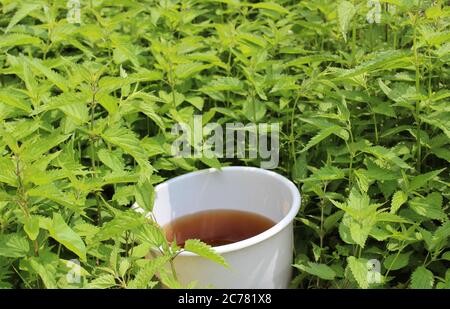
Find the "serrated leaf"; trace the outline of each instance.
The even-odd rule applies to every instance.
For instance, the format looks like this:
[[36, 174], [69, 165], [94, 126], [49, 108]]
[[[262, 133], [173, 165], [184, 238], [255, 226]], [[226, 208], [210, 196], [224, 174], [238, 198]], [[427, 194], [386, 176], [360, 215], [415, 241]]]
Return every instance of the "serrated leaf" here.
[[441, 257], [441, 259], [443, 259], [449, 261], [450, 261], [450, 251], [446, 251], [448, 252], [444, 252]]
[[25, 237], [21, 235], [15, 233], [13, 234], [0, 234], [0, 256], [15, 258], [19, 258], [27, 255], [29, 250], [29, 244]]
[[97, 289], [107, 289], [116, 286], [116, 284], [114, 276], [110, 274], [103, 274], [105, 275], [101, 275], [90, 282], [89, 283], [87, 286], [88, 288]]
[[211, 246], [204, 243], [197, 239], [188, 239], [187, 241], [186, 239], [184, 246], [184, 250], [191, 252], [208, 259], [217, 263], [225, 267], [228, 267], [228, 263], [225, 260], [220, 254], [216, 253], [214, 249]]
[[22, 58], [34, 69], [43, 75], [50, 81], [60, 89], [64, 92], [68, 91], [69, 87], [68, 84], [69, 86], [68, 80], [57, 73], [43, 64], [40, 60], [35, 58], [31, 59], [27, 58]]
[[434, 237], [433, 237], [435, 241], [441, 241], [448, 240], [450, 236], [450, 221], [447, 221], [444, 223], [436, 229], [434, 233]]
[[325, 264], [321, 264], [310, 262], [309, 261], [307, 265], [300, 265], [294, 264], [293, 266], [312, 275], [316, 276], [324, 280], [332, 280], [335, 278], [336, 274], [334, 270], [332, 268]]
[[424, 198], [417, 197], [409, 201], [410, 208], [420, 215], [421, 215], [430, 219], [443, 219], [447, 217], [446, 213], [442, 210], [443, 196], [437, 192], [432, 192]]
[[432, 272], [427, 269], [423, 266], [420, 266], [416, 268], [416, 270], [412, 273], [411, 278], [411, 288], [414, 289], [431, 289], [433, 286], [434, 280], [434, 276]]
[[384, 259], [383, 264], [384, 265], [386, 269], [395, 270], [397, 270], [405, 267], [408, 266], [409, 262], [409, 258], [412, 253], [412, 251], [408, 253], [401, 253], [399, 254], [395, 253], [388, 256]]
[[140, 227], [145, 227], [149, 225], [145, 223], [144, 217], [140, 214], [133, 211], [126, 212], [117, 213], [115, 217], [110, 221], [104, 224], [100, 230], [95, 236], [95, 241], [101, 241], [117, 237], [122, 235], [125, 231]]
[[325, 181], [328, 180], [334, 180], [341, 179], [345, 178], [345, 174], [343, 170], [335, 166], [329, 165], [330, 166], [325, 166], [315, 171], [310, 179], [317, 180]]
[[134, 289], [140, 289], [147, 288], [155, 274], [157, 272], [170, 260], [170, 256], [160, 256], [150, 260], [146, 260], [145, 264], [137, 273], [133, 280], [129, 284], [127, 288]]
[[139, 102], [139, 104], [137, 104], [137, 108], [154, 122], [157, 126], [163, 130], [165, 130], [165, 127], [164, 122], [161, 116], [156, 113], [155, 110], [152, 105], [147, 102]]
[[50, 270], [45, 266], [45, 262], [33, 257], [28, 260], [29, 263], [32, 268], [39, 276], [47, 289], [56, 289], [57, 285], [54, 274], [50, 272]]
[[[411, 51], [399, 50], [386, 50], [388, 51], [377, 52], [372, 54], [370, 60], [364, 62], [352, 69], [344, 70], [335, 80], [340, 80], [347, 79], [361, 75], [361, 74], [373, 72], [379, 70], [388, 69], [392, 69], [400, 67], [405, 67], [410, 63], [411, 59]], [[411, 89], [415, 89], [415, 88], [411, 86]]]
[[28, 236], [31, 240], [35, 240], [37, 237], [38, 236], [40, 227], [39, 226], [39, 217], [33, 216], [30, 217], [25, 219], [24, 230], [27, 234]]
[[416, 176], [411, 180], [408, 187], [409, 191], [414, 191], [418, 189], [423, 187], [426, 183], [434, 178], [446, 169], [444, 168], [442, 169], [441, 169]]
[[398, 215], [391, 213], [386, 212], [382, 212], [377, 214], [376, 219], [377, 221], [384, 222], [405, 223], [412, 223], [411, 221]]
[[356, 10], [354, 6], [351, 2], [347, 1], [341, 1], [338, 5], [337, 12], [339, 27], [345, 41], [347, 40], [347, 36], [346, 35], [351, 21], [356, 12]]
[[148, 212], [151, 212], [153, 208], [154, 194], [154, 189], [149, 179], [145, 179], [145, 180], [140, 182], [136, 185], [136, 189], [135, 194], [137, 204]]
[[252, 5], [253, 8], [270, 10], [281, 14], [287, 14], [290, 12], [285, 8], [276, 3], [272, 2], [260, 2], [262, 3], [257, 3]]
[[124, 163], [121, 157], [115, 153], [114, 153], [103, 148], [97, 152], [98, 158], [99, 156], [100, 161], [110, 168], [111, 170], [116, 171], [123, 171], [124, 167]]
[[53, 215], [52, 224], [49, 229], [50, 236], [63, 245], [68, 249], [76, 254], [81, 260], [86, 260], [86, 247], [81, 237], [70, 228], [59, 213], [54, 213]]
[[101, 136], [108, 142], [123, 149], [127, 153], [134, 157], [135, 159], [141, 166], [151, 168], [147, 160], [147, 156], [144, 149], [141, 145], [134, 132], [126, 128], [118, 126], [116, 126], [107, 129]]
[[21, 45], [25, 45], [29, 44], [34, 45], [39, 45], [41, 41], [39, 38], [30, 35], [14, 33], [15, 34], [3, 34], [0, 38], [0, 48], [7, 47], [12, 47]]
[[201, 88], [200, 91], [206, 92], [213, 91], [225, 91], [240, 92], [244, 90], [244, 84], [240, 79], [233, 77], [218, 77], [207, 85]]
[[359, 259], [352, 256], [351, 256], [347, 258], [348, 266], [354, 278], [358, 284], [360, 288], [367, 289], [369, 286], [367, 276], [368, 278], [368, 273], [367, 260], [363, 259]]
[[0, 103], [2, 103], [13, 107], [18, 108], [26, 112], [31, 112], [31, 109], [29, 105], [23, 100], [18, 97], [13, 95], [11, 92], [6, 89], [4, 89], [0, 91]]
[[64, 141], [68, 139], [71, 135], [67, 134], [61, 134], [57, 131], [55, 131], [49, 135], [42, 134], [37, 136], [39, 137], [34, 139], [30, 142], [25, 143], [21, 146], [23, 147], [21, 158], [25, 161], [33, 161], [37, 159], [42, 155], [53, 148], [61, 145]]
[[127, 272], [130, 268], [131, 266], [131, 262], [126, 258], [122, 258], [119, 264], [118, 272], [119, 276], [123, 278]]
[[81, 202], [75, 199], [76, 198], [71, 198], [65, 194], [58, 188], [52, 183], [45, 185], [41, 185], [28, 190], [27, 193], [29, 196], [36, 197], [40, 197], [48, 199], [66, 207], [72, 210], [78, 212], [82, 212], [79, 208]]
[[15, 174], [16, 168], [14, 161], [9, 157], [3, 156], [5, 157], [0, 157], [0, 182], [2, 182], [8, 184], [12, 186], [16, 186], [17, 180], [17, 175]]
[[9, 21], [7, 28], [6, 27], [5, 32], [7, 32], [18, 23], [25, 17], [30, 13], [40, 7], [40, 4], [26, 3], [22, 3], [20, 7]]
[[343, 129], [339, 126], [335, 125], [336, 126], [331, 126], [324, 129], [320, 130], [318, 134], [311, 138], [307, 144], [300, 152], [304, 152], [308, 150], [312, 147], [316, 145], [331, 135]]
[[47, 104], [46, 103], [42, 110], [49, 110], [58, 109], [62, 111], [65, 115], [71, 118], [77, 125], [81, 125], [89, 121], [89, 109], [86, 102], [86, 97], [80, 94], [76, 93], [62, 93], [61, 95], [52, 97]]
[[221, 168], [221, 164], [219, 160], [218, 159], [214, 157], [212, 158], [203, 157], [199, 159], [201, 160], [200, 161], [206, 165], [212, 168], [216, 168], [219, 169]]
[[190, 62], [192, 63], [181, 64], [177, 66], [174, 72], [177, 77], [178, 78], [182, 80], [190, 77], [191, 76], [211, 67], [211, 65], [209, 64], [204, 64], [196, 62]]
[[390, 212], [394, 214], [396, 213], [401, 206], [402, 205], [407, 201], [408, 197], [406, 193], [402, 191], [396, 191], [392, 197], [391, 207]]

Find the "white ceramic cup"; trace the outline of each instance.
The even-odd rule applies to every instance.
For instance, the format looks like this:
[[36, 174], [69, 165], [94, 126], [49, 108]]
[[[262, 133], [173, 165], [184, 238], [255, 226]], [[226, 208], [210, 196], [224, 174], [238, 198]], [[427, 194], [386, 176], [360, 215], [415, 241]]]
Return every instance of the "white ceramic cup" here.
[[[259, 214], [271, 219], [276, 223], [273, 227], [253, 237], [234, 243], [213, 248], [224, 257], [230, 267], [226, 268], [190, 252], [183, 252], [175, 258], [174, 263], [179, 281], [183, 284], [187, 284], [193, 281], [198, 281], [198, 287], [211, 286], [215, 288], [287, 288], [291, 279], [293, 251], [293, 221], [300, 207], [300, 195], [296, 186], [286, 178], [274, 172], [258, 168], [248, 167], [224, 167], [220, 169], [210, 169], [193, 172], [171, 179], [155, 187], [155, 199], [153, 214], [158, 224], [162, 226], [179, 217], [206, 210], [225, 209], [245, 211]], [[139, 208], [135, 203], [134, 208]]]

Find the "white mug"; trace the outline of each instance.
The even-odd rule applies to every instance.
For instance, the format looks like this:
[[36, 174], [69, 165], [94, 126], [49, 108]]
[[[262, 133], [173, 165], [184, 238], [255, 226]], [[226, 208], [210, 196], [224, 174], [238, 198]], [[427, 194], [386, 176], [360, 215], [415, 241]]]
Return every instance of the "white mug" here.
[[[224, 167], [219, 170], [213, 168], [194, 172], [173, 178], [155, 187], [155, 201], [153, 211], [153, 215], [159, 225], [163, 226], [179, 217], [207, 210], [221, 209], [245, 211], [262, 215], [274, 221], [275, 225], [267, 230], [253, 237], [230, 244], [214, 247], [215, 251], [222, 255], [228, 264], [228, 268], [189, 252], [182, 252], [173, 260], [178, 279], [182, 284], [186, 285], [193, 281], [197, 281], [197, 287], [211, 286], [215, 288], [287, 288], [290, 282], [292, 273], [293, 245], [293, 221], [299, 210], [301, 201], [299, 192], [296, 186], [286, 178], [274, 172], [258, 168], [248, 167]], [[134, 204], [133, 209], [139, 209], [139, 205]]]

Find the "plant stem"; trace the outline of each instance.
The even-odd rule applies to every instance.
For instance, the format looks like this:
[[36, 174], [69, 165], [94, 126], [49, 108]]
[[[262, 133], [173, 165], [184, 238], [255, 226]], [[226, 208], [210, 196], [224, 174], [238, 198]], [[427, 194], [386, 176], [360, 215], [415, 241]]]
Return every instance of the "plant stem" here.
[[[22, 170], [20, 158], [17, 154], [15, 157], [16, 164], [16, 168], [15, 173], [18, 181], [17, 194], [18, 199], [17, 202], [19, 206], [22, 210], [27, 220], [31, 220], [31, 217], [28, 206], [28, 198], [26, 194], [26, 190], [24, 186]], [[36, 238], [32, 241], [33, 243], [34, 255], [39, 257], [39, 244]]]
[[[418, 55], [417, 46], [417, 28], [418, 14], [417, 12], [414, 18], [413, 29], [413, 47], [415, 66], [415, 78], [416, 96], [418, 96], [420, 92], [420, 71]], [[420, 100], [421, 99], [417, 98], [415, 108], [415, 116], [414, 114], [416, 125], [416, 140], [417, 156], [416, 160], [417, 165], [416, 169], [420, 174], [421, 168], [421, 143], [420, 132], [421, 128], [420, 111]]]
[[[352, 20], [352, 65], [354, 66], [356, 63], [356, 58], [355, 60], [356, 54], [356, 15], [355, 15]], [[353, 5], [355, 5], [356, 0], [353, 0]]]
[[173, 261], [173, 259], [170, 259], [170, 263], [172, 274], [172, 275], [177, 282], [178, 280], [177, 275]]
[[[91, 106], [90, 113], [90, 131], [91, 153], [91, 165], [93, 174], [92, 175], [93, 178], [97, 177], [96, 172], [96, 161], [95, 157], [96, 153], [95, 148], [96, 137], [94, 134], [95, 116], [96, 98], [96, 94], [98, 90], [97, 87], [97, 79], [91, 84], [92, 92]], [[95, 195], [97, 207], [97, 225], [100, 226], [102, 225], [101, 212], [101, 205], [99, 202], [97, 191]]]

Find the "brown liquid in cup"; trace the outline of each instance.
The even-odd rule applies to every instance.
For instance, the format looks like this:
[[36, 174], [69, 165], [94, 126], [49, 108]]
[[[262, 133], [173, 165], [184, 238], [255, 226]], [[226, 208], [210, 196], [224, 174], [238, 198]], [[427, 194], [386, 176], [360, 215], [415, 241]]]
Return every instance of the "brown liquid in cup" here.
[[180, 217], [167, 224], [163, 227], [169, 242], [176, 240], [177, 244], [182, 247], [187, 239], [198, 239], [212, 246], [219, 246], [229, 244], [250, 238], [263, 232], [275, 225], [275, 222], [268, 218], [261, 215], [249, 212], [234, 210], [229, 210], [212, 210], [204, 211]]

